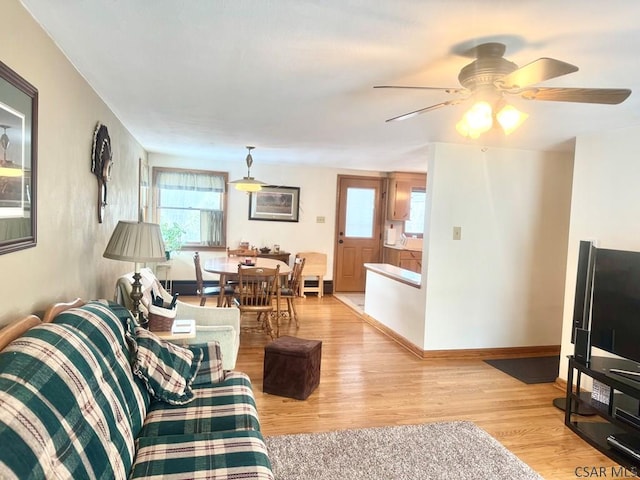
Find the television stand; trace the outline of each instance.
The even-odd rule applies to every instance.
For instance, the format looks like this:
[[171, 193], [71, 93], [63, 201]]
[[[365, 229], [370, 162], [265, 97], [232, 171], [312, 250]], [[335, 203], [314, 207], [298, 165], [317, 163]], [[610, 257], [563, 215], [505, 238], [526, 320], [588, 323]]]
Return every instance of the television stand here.
[[608, 372], [619, 375], [629, 379], [632, 380], [640, 382], [640, 372], [636, 371], [617, 369], [619, 368], [610, 368]]
[[[565, 425], [587, 442], [607, 456], [626, 468], [636, 471], [640, 470], [640, 452], [634, 448], [640, 444], [640, 428], [624, 417], [620, 412], [640, 418], [640, 378], [636, 375], [624, 376], [619, 372], [636, 372], [636, 364], [627, 360], [593, 356], [588, 364], [583, 363], [570, 356], [567, 380], [565, 419]], [[581, 384], [583, 375], [608, 387], [608, 394], [603, 398], [595, 399], [582, 390]], [[579, 416], [580, 406], [588, 406], [593, 408], [602, 421], [587, 421]]]
[[[590, 416], [597, 415], [596, 410], [589, 404], [591, 397], [591, 392], [581, 392], [581, 397], [583, 401], [574, 406], [573, 412], [581, 416]], [[565, 412], [567, 403], [566, 397], [560, 397], [553, 399], [552, 404], [557, 408]]]

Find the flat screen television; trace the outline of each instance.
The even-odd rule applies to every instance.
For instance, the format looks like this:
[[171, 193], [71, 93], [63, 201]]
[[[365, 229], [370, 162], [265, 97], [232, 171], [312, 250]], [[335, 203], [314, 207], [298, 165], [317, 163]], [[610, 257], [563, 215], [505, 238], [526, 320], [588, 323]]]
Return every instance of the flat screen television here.
[[591, 313], [591, 345], [616, 355], [640, 363], [640, 252], [635, 252], [605, 249], [597, 248], [595, 256], [595, 264], [593, 282]]

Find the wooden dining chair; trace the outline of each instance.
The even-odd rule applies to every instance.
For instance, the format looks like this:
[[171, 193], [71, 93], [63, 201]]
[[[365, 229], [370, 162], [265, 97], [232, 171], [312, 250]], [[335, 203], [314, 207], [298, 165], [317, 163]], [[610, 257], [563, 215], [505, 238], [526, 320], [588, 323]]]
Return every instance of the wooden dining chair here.
[[258, 249], [248, 249], [244, 248], [232, 249], [227, 246], [227, 257], [257, 257], [258, 253]]
[[193, 257], [196, 277], [196, 293], [200, 298], [200, 306], [205, 306], [208, 297], [215, 297], [218, 301], [218, 305], [231, 306], [231, 299], [235, 291], [234, 287], [230, 285], [205, 287], [203, 277], [199, 253], [195, 252]]
[[238, 285], [234, 298], [234, 302], [242, 314], [249, 313], [256, 313], [258, 323], [262, 319], [262, 326], [273, 339], [279, 335], [279, 326], [277, 321], [275, 335], [272, 323], [272, 318], [274, 315], [274, 301], [276, 306], [276, 319], [279, 315], [279, 302], [280, 298], [279, 281], [279, 265], [274, 268], [250, 267], [238, 266]]
[[290, 319], [293, 318], [298, 329], [299, 327], [299, 320], [295, 305], [296, 298], [299, 296], [299, 287], [302, 277], [306, 259], [296, 256], [291, 275], [288, 280], [287, 284], [280, 288], [280, 298], [287, 300], [287, 309]]
[[[247, 258], [251, 258], [253, 264], [255, 264], [258, 253], [257, 249], [244, 248], [232, 249], [227, 246], [227, 258], [232, 258], [230, 259], [238, 258], [239, 263], [244, 263]], [[226, 275], [226, 284], [237, 288], [238, 282], [238, 277], [234, 275]]]

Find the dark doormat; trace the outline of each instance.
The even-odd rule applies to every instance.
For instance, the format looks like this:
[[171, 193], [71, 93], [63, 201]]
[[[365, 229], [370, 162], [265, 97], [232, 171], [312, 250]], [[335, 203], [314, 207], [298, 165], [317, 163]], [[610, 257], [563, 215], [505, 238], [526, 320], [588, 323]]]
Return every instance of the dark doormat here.
[[519, 358], [483, 360], [488, 364], [521, 381], [528, 384], [545, 383], [553, 383], [558, 376], [560, 355], [556, 356], [532, 357]]

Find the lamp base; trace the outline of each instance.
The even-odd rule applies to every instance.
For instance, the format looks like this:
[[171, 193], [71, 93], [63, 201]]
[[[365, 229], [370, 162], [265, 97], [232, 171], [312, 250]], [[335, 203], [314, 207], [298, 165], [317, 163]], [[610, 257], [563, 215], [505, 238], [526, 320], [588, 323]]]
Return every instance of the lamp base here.
[[145, 318], [143, 313], [139, 310], [140, 301], [143, 297], [142, 290], [142, 285], [140, 281], [141, 277], [140, 273], [136, 271], [133, 276], [132, 291], [131, 289], [130, 297], [132, 301], [133, 307], [131, 311], [137, 323], [144, 328], [147, 328], [148, 324], [148, 320]]

